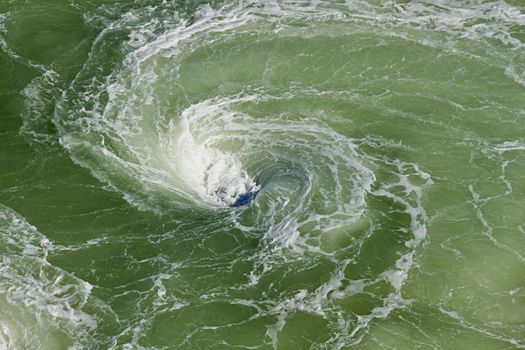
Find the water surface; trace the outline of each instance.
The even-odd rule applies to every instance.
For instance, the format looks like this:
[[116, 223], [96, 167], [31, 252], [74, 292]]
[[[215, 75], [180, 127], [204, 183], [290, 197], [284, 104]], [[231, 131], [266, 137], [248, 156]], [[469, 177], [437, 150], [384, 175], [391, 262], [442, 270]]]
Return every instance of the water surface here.
[[5, 0], [0, 7], [0, 349], [525, 349], [525, 6], [522, 1], [317, 1], [273, 2], [127, 1]]

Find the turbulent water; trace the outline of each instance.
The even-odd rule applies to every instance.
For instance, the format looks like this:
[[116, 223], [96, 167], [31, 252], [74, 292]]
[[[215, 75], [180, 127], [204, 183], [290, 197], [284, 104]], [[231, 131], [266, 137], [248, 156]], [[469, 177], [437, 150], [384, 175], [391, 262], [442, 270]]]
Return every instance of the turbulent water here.
[[479, 0], [397, 1], [393, 0], [205, 2], [201, 1], [1, 0], [0, 15], [0, 349], [524, 349], [525, 340], [525, 3], [520, 0]]

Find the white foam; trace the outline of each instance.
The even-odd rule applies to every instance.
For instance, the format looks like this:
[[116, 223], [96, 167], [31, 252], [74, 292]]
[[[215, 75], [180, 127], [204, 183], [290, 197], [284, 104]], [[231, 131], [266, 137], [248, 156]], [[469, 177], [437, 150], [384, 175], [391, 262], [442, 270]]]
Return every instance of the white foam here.
[[525, 143], [523, 143], [517, 140], [513, 140], [515, 141], [507, 141], [496, 145], [495, 148], [498, 152], [502, 152], [500, 153], [511, 151], [518, 151], [525, 150]]
[[40, 72], [44, 73], [49, 70], [43, 65], [35, 63], [31, 60], [24, 57], [15, 51], [8, 43], [5, 38], [7, 31], [6, 22], [9, 20], [10, 14], [9, 12], [5, 13], [0, 13], [0, 49], [15, 61], [20, 63], [28, 67], [35, 69]]
[[25, 322], [35, 323], [45, 328], [59, 327], [69, 335], [73, 344], [83, 344], [91, 339], [89, 333], [97, 328], [98, 323], [95, 317], [82, 310], [89, 303], [92, 286], [87, 283], [48, 263], [46, 259], [49, 252], [53, 247], [52, 243], [19, 215], [10, 208], [0, 205], [0, 285], [0, 293], [13, 308], [22, 308], [18, 312], [19, 316], [30, 317], [26, 320], [16, 318], [8, 320], [4, 319], [0, 323], [5, 341], [27, 347], [35, 339], [25, 338], [24, 332], [11, 334], [9, 322], [21, 322], [22, 329], [26, 326]]
[[202, 199], [221, 205], [233, 206], [243, 195], [255, 194], [260, 188], [242, 168], [241, 162], [232, 155], [215, 148], [211, 144], [201, 143], [195, 139], [191, 131], [188, 118], [198, 118], [205, 114], [212, 113], [211, 107], [201, 104], [184, 111], [181, 116], [179, 126], [181, 130], [177, 139], [173, 152], [175, 164], [175, 170], [188, 186], [200, 195]]
[[438, 309], [440, 312], [454, 320], [462, 327], [473, 331], [483, 336], [501, 341], [509, 344], [517, 348], [521, 349], [525, 349], [525, 343], [519, 339], [516, 339], [508, 337], [507, 336], [498, 334], [498, 332], [473, 323], [468, 321], [464, 318], [457, 312], [452, 310], [446, 310], [443, 306], [439, 306]]
[[515, 65], [511, 64], [505, 69], [505, 74], [510, 77], [519, 84], [520, 84], [525, 87], [525, 70], [517, 68]]

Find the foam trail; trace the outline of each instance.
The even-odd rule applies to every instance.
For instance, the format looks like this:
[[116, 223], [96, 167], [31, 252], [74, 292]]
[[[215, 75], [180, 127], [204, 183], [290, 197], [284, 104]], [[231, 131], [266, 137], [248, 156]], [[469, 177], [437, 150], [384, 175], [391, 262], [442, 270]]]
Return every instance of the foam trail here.
[[[0, 301], [4, 311], [0, 317], [0, 343], [9, 349], [35, 347], [45, 349], [52, 348], [57, 340], [52, 337], [59, 330], [66, 333], [72, 349], [86, 346], [94, 342], [93, 333], [98, 327], [97, 317], [84, 310], [89, 308], [105, 313], [105, 308], [90, 296], [93, 286], [50, 264], [47, 258], [54, 245], [33, 226], [26, 222], [23, 217], [6, 206], [0, 205]], [[27, 332], [27, 328], [32, 328], [35, 332]]]

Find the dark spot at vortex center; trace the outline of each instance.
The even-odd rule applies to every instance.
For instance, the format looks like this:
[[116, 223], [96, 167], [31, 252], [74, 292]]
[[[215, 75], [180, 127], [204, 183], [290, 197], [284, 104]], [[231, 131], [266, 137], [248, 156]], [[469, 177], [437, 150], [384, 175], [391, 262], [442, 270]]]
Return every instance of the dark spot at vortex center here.
[[236, 207], [248, 204], [255, 198], [258, 192], [259, 191], [255, 191], [251, 192], [247, 192], [239, 195], [236, 199], [234, 203], [229, 206], [233, 207]]

